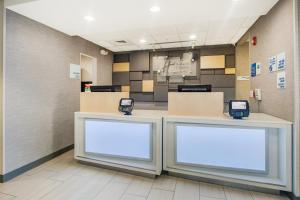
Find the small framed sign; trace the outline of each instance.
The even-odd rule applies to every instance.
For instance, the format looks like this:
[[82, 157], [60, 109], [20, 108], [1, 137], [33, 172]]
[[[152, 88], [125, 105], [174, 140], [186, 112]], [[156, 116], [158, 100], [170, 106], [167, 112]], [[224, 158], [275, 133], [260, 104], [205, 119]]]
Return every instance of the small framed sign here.
[[277, 55], [277, 69], [280, 70], [284, 70], [286, 67], [286, 57], [285, 52], [283, 52]]
[[72, 64], [70, 64], [70, 79], [79, 80], [81, 79], [81, 69], [80, 65]]
[[277, 57], [275, 56], [271, 57], [269, 59], [269, 70], [270, 72], [274, 72], [277, 71]]
[[285, 89], [286, 87], [286, 75], [285, 71], [281, 71], [283, 72], [279, 72], [277, 75], [277, 88], [280, 89]]

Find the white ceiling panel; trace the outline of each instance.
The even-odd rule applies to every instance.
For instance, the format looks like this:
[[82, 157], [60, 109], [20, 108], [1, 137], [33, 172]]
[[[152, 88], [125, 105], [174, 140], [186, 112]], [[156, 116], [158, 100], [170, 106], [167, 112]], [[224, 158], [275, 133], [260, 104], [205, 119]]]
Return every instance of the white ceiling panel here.
[[172, 42], [180, 41], [180, 37], [178, 36], [176, 32], [174, 34], [170, 35], [163, 35], [165, 34], [159, 35], [154, 35], [153, 37], [156, 43], [159, 43]]
[[232, 43], [235, 41], [237, 41], [247, 32], [248, 28], [241, 28], [241, 29], [237, 31], [233, 38], [231, 39]]
[[200, 44], [195, 42], [196, 41], [190, 41], [188, 42], [183, 42], [181, 43], [181, 47], [193, 47], [194, 45], [194, 47], [199, 45], [196, 44]]
[[244, 22], [242, 25], [243, 28], [248, 28], [254, 24], [258, 19], [260, 17], [256, 16], [254, 17], [248, 17]]
[[[27, 3], [9, 5], [8, 8], [16, 12], [46, 25], [70, 35], [77, 35], [113, 51], [123, 51], [136, 50], [153, 47], [150, 43], [174, 42], [179, 40], [188, 39], [191, 34], [197, 35], [196, 44], [203, 44], [208, 45], [236, 43], [240, 38], [253, 24], [260, 16], [266, 14], [279, 0], [184, 0], [158, 0], [154, 1], [144, 0], [129, 0], [127, 1], [117, 0], [35, 0]], [[189, 42], [184, 43], [177, 43], [167, 44], [161, 47], [167, 46], [178, 47], [187, 46]], [[160, 12], [153, 13], [149, 10], [153, 6], [160, 6]], [[117, 40], [124, 40], [130, 42], [121, 46], [113, 42]], [[85, 20], [86, 15], [95, 19], [90, 21]], [[145, 39], [147, 44], [140, 44], [140, 39]]]
[[164, 44], [159, 45], [163, 48], [174, 48], [181, 47], [182, 43], [167, 43], [165, 44]]
[[161, 26], [160, 23], [157, 23], [156, 26], [152, 25], [151, 29], [150, 27], [145, 29], [146, 32], [151, 35], [162, 35], [167, 34], [167, 35], [176, 33], [176, 31], [177, 31], [175, 26], [169, 26], [167, 23], [165, 26]]
[[180, 24], [176, 25], [176, 28], [178, 32], [184, 33], [188, 33], [192, 32], [194, 33], [199, 32], [203, 32], [207, 31], [207, 30], [209, 26], [209, 20], [205, 21], [202, 21], [190, 23], [184, 24]]
[[191, 33], [180, 33], [179, 36], [181, 41], [186, 41], [191, 40], [190, 36], [193, 35], [194, 35], [197, 37], [193, 40], [198, 41], [204, 41], [206, 37], [206, 33], [199, 33], [195, 32], [197, 33], [189, 32]]

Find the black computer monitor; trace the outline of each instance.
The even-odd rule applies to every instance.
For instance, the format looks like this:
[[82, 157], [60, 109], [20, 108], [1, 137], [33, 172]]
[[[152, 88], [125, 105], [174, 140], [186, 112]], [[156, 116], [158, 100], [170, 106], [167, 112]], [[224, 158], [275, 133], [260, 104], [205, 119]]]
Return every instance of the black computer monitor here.
[[121, 86], [118, 86], [115, 85], [111, 86], [91, 86], [91, 92], [121, 92]]
[[212, 85], [178, 85], [178, 92], [212, 92]]

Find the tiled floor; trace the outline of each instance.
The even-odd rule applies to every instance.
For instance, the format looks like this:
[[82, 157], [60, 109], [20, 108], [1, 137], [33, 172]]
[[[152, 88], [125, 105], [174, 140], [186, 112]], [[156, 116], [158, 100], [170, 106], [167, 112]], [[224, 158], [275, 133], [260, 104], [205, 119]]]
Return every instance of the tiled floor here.
[[99, 168], [82, 165], [74, 161], [72, 150], [38, 167], [15, 179], [0, 185], [0, 200], [96, 200], [285, 200], [289, 198], [270, 195], [243, 190], [192, 181], [174, 177], [164, 176], [154, 179], [145, 178]]

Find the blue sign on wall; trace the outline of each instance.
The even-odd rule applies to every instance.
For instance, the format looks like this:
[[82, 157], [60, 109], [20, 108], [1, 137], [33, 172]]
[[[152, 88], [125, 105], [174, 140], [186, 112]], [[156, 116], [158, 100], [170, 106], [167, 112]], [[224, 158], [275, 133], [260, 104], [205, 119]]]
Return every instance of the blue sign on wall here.
[[271, 57], [269, 59], [269, 70], [270, 72], [274, 72], [277, 71], [277, 57], [275, 56]]
[[254, 64], [251, 64], [251, 77], [256, 77], [256, 63], [252, 63]]

